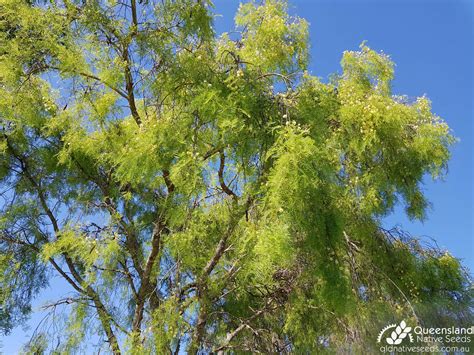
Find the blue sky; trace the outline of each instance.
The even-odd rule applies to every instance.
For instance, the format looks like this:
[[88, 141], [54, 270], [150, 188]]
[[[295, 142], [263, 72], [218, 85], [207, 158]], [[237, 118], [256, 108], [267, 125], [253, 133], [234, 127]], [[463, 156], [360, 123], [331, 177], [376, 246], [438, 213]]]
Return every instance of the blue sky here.
[[[423, 189], [433, 204], [425, 223], [409, 221], [399, 208], [385, 222], [386, 226], [400, 225], [414, 235], [426, 235], [436, 239], [440, 247], [448, 249], [457, 257], [461, 258], [470, 269], [474, 271], [473, 188], [473, 40], [473, 3], [459, 0], [431, 1], [412, 0], [370, 1], [348, 0], [344, 1], [292, 0], [290, 4], [291, 12], [307, 19], [310, 24], [311, 48], [311, 73], [324, 79], [330, 74], [340, 70], [339, 61], [344, 50], [356, 50], [362, 41], [367, 40], [370, 47], [389, 53], [396, 64], [396, 78], [393, 84], [395, 94], [404, 94], [413, 97], [425, 94], [433, 101], [433, 111], [445, 119], [460, 140], [453, 148], [449, 171], [444, 182], [432, 182], [428, 178]], [[221, 32], [230, 30], [238, 1], [215, 0], [217, 12], [223, 16], [216, 19], [216, 31]], [[3, 354], [15, 354], [42, 316], [37, 314], [32, 318], [30, 331], [16, 330], [12, 335], [1, 340]], [[52, 285], [36, 304], [35, 310], [48, 299], [57, 294], [57, 290], [64, 287], [62, 282], [53, 280]], [[60, 294], [68, 292], [65, 288]]]

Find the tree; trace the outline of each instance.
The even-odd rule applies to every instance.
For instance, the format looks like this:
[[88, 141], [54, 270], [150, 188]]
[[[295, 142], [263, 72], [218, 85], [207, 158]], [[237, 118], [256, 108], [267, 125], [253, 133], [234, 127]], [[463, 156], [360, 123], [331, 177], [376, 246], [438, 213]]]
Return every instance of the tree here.
[[67, 295], [48, 307], [65, 310], [68, 316], [57, 328], [53, 341], [47, 330], [38, 333], [25, 348], [25, 352], [74, 352], [95, 347], [114, 353], [222, 352], [226, 351], [301, 352], [375, 347], [375, 334], [390, 320], [404, 318], [407, 322], [429, 325], [470, 324], [472, 307], [469, 275], [457, 259], [397, 229], [384, 230], [380, 219], [402, 202], [411, 218], [423, 219], [428, 203], [419, 186], [425, 173], [436, 178], [444, 174], [453, 138], [446, 123], [431, 112], [429, 99], [423, 97], [412, 100], [392, 94], [393, 64], [388, 56], [361, 44], [360, 51], [343, 53], [342, 72], [326, 84], [308, 73], [308, 24], [302, 19], [288, 15], [285, 1], [273, 0], [241, 5], [235, 19], [237, 31], [215, 36], [210, 0], [116, 1], [53, 0], [42, 3], [25, 0], [3, 0], [0, 6], [1, 47], [0, 116], [1, 121], [0, 170], [3, 203], [0, 222], [0, 328], [4, 334], [23, 322], [31, 312], [31, 302], [57, 274], [70, 286]]

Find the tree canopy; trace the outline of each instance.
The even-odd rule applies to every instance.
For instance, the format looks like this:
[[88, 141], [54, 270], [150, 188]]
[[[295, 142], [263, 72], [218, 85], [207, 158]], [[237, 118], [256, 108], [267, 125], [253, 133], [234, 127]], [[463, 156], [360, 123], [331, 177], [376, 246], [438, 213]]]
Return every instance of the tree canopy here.
[[0, 0], [0, 181], [2, 202], [0, 220], [0, 331], [5, 334], [28, 319], [32, 302], [56, 275], [69, 285], [49, 307], [68, 315], [60, 323], [57, 318], [54, 334], [41, 327], [24, 349], [26, 353], [80, 353], [88, 349], [135, 354], [234, 352], [293, 352], [336, 351], [374, 348], [376, 334], [388, 321], [402, 318], [421, 325], [466, 325], [473, 319], [470, 276], [456, 258], [398, 229], [383, 229], [381, 219], [402, 203], [411, 219], [424, 219], [429, 205], [420, 185], [427, 173], [436, 179], [444, 175], [454, 139], [447, 124], [431, 111], [429, 99], [393, 95], [391, 85], [395, 69], [390, 57], [361, 44], [359, 51], [344, 51], [340, 72], [326, 82], [308, 73], [308, 25], [303, 18], [288, 15], [286, 1], [274, 0], [242, 3], [235, 18], [235, 29], [217, 36], [213, 28], [214, 10], [210, 0], [49, 0]]

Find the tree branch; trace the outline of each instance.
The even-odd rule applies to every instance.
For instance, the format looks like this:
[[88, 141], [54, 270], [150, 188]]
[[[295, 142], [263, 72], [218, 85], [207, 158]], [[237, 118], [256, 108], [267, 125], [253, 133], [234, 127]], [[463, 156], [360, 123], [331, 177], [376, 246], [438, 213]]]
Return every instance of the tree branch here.
[[146, 262], [144, 271], [141, 280], [141, 284], [138, 293], [137, 302], [132, 323], [132, 330], [137, 338], [140, 332], [140, 328], [143, 317], [143, 313], [147, 295], [155, 291], [150, 289], [151, 282], [150, 281], [153, 268], [157, 257], [161, 248], [161, 234], [165, 226], [159, 221], [155, 223], [152, 235], [152, 241], [151, 250]]
[[[120, 89], [113, 86], [113, 85], [109, 84], [97, 76], [96, 75], [84, 72], [71, 71], [71, 73], [90, 79], [97, 81], [106, 86], [118, 94], [122, 97], [128, 100], [128, 97], [126, 93]], [[54, 70], [62, 71], [59, 67], [49, 66], [47, 67]]]
[[170, 178], [170, 174], [169, 170], [164, 169], [162, 173], [163, 174], [163, 178], [167, 187], [168, 191], [168, 195], [169, 194], [173, 193], [175, 189], [175, 185], [173, 183]]
[[218, 175], [219, 181], [221, 188], [226, 194], [230, 196], [235, 200], [237, 201], [238, 197], [226, 184], [224, 178], [225, 157], [224, 153], [221, 149], [220, 154], [220, 163], [218, 171]]
[[136, 122], [139, 127], [142, 122], [136, 106], [134, 91], [133, 77], [131, 71], [131, 61], [128, 46], [125, 46], [123, 50], [122, 57], [125, 62], [125, 81], [127, 94], [126, 96], [132, 116]]

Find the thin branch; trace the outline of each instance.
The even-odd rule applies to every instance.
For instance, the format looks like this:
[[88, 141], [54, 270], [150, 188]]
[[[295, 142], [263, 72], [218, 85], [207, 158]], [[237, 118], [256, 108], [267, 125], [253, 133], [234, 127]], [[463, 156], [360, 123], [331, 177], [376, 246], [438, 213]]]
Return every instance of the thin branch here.
[[218, 173], [219, 182], [222, 189], [227, 195], [231, 196], [234, 200], [238, 200], [238, 196], [226, 185], [224, 178], [225, 157], [224, 152], [220, 150], [220, 163]]
[[247, 319], [243, 321], [242, 322], [238, 327], [231, 332], [227, 333], [225, 342], [222, 345], [212, 351], [218, 353], [219, 355], [225, 353], [222, 351], [229, 347], [230, 343], [243, 329], [248, 328], [252, 329], [248, 323], [252, 321], [260, 316], [266, 312], [270, 310], [273, 310], [277, 307], [270, 308], [270, 303], [267, 303], [263, 308], [257, 311], [251, 316]]
[[123, 262], [119, 261], [119, 265], [124, 269], [123, 273], [126, 275], [128, 282], [129, 283], [133, 293], [136, 300], [138, 299], [138, 294], [135, 286], [134, 281], [130, 272], [125, 262]]
[[[128, 97], [126, 93], [120, 89], [115, 87], [112, 85], [104, 81], [104, 80], [93, 74], [88, 73], [84, 72], [71, 71], [71, 73], [82, 76], [86, 78], [92, 79], [101, 83], [109, 88], [114, 91], [122, 97], [128, 100]], [[62, 71], [59, 67], [49, 66], [47, 66], [51, 69]]]

